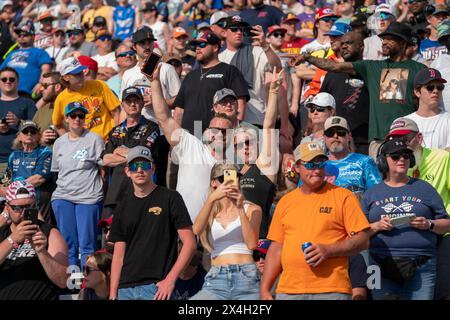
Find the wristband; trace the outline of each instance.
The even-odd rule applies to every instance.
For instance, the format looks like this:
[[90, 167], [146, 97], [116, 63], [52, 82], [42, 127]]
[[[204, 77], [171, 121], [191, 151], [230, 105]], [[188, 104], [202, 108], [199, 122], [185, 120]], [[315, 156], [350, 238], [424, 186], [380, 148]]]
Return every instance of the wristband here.
[[7, 240], [11, 245], [13, 249], [17, 249], [19, 246], [19, 244], [14, 241], [11, 237], [12, 236], [8, 236], [7, 239]]

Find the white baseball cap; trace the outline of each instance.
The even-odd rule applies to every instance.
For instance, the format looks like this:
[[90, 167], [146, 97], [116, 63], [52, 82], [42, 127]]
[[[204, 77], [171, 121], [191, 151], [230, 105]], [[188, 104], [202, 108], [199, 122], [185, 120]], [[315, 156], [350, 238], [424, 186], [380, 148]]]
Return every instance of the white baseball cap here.
[[71, 57], [64, 60], [60, 63], [60, 72], [62, 76], [70, 74], [78, 74], [80, 73], [87, 68], [86, 66], [82, 66], [79, 61], [76, 57]]
[[215, 24], [221, 20], [229, 17], [228, 13], [227, 13], [223, 11], [218, 11], [213, 14], [210, 19], [210, 25], [214, 25]]
[[306, 104], [307, 109], [313, 105], [316, 105], [322, 107], [331, 107], [336, 110], [336, 103], [334, 98], [331, 94], [324, 92], [320, 92], [310, 101]]
[[394, 15], [394, 14], [392, 10], [390, 5], [385, 3], [378, 5], [375, 10], [376, 15], [377, 14], [382, 13], [388, 13], [386, 14]]

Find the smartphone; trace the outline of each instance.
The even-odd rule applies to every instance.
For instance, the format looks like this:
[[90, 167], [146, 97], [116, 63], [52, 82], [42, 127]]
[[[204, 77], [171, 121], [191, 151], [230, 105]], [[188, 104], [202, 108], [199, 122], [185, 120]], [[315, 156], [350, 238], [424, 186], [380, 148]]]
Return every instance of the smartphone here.
[[153, 52], [152, 52], [144, 64], [141, 70], [141, 72], [151, 79], [152, 79], [153, 75], [153, 74], [159, 63], [161, 59], [161, 57], [160, 55]]
[[1, 121], [2, 124], [7, 124], [7, 119], [6, 118], [2, 118]]
[[224, 183], [226, 183], [228, 181], [232, 181], [231, 185], [238, 185], [237, 175], [237, 171], [235, 170], [229, 169], [225, 169], [224, 172]]
[[24, 210], [24, 220], [30, 220], [32, 223], [33, 224], [37, 225], [38, 223], [38, 210], [35, 208], [28, 208]]
[[410, 223], [410, 221], [416, 218], [416, 214], [412, 213], [404, 216], [396, 217], [390, 219], [390, 223], [394, 226], [399, 226], [401, 225]]

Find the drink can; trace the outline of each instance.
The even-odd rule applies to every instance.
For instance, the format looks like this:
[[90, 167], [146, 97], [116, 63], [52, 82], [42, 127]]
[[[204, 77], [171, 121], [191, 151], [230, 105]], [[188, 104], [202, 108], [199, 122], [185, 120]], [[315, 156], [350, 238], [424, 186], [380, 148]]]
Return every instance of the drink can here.
[[307, 248], [311, 246], [313, 244], [310, 242], [306, 242], [302, 244], [302, 251], [304, 252]]

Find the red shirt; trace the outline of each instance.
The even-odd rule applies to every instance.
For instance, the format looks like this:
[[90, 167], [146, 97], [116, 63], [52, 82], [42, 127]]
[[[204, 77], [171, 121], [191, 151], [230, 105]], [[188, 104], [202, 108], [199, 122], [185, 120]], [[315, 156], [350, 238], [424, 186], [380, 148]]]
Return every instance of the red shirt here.
[[283, 43], [281, 51], [282, 51], [289, 54], [300, 54], [300, 49], [306, 44], [310, 42], [309, 40], [301, 38], [295, 38], [294, 40], [290, 41], [283, 41]]

